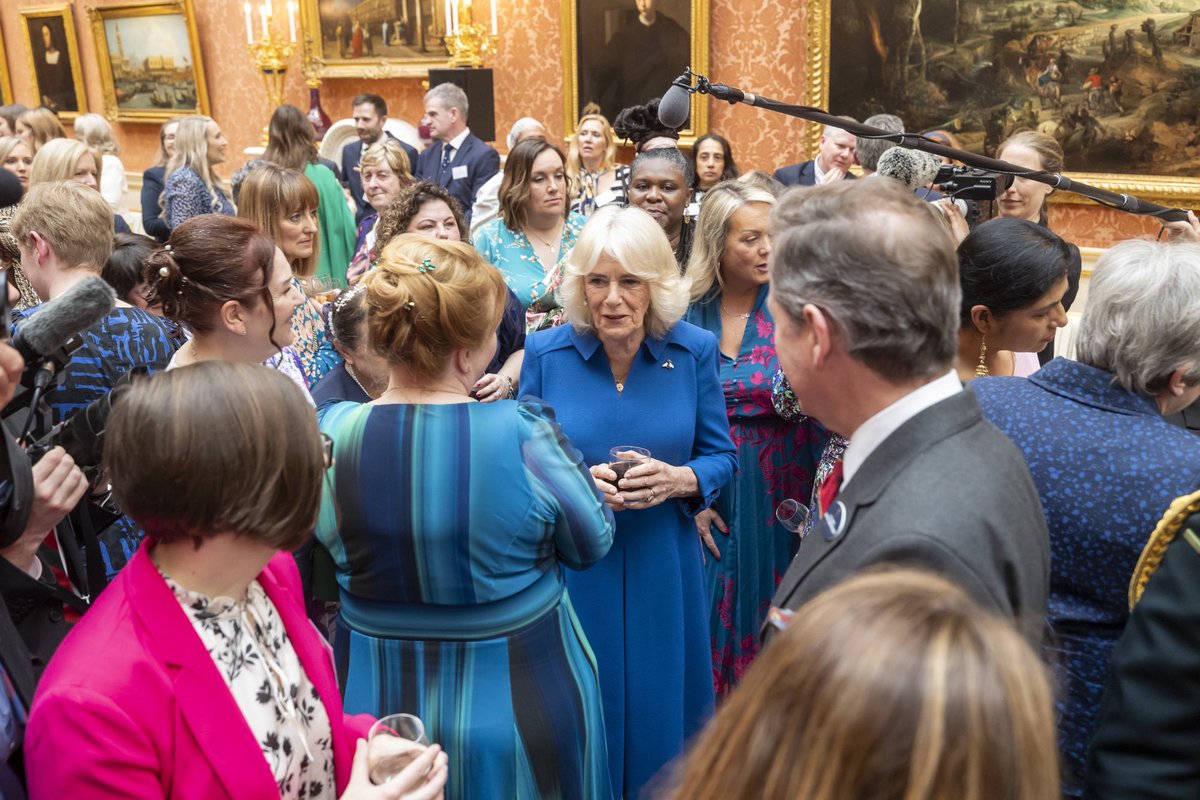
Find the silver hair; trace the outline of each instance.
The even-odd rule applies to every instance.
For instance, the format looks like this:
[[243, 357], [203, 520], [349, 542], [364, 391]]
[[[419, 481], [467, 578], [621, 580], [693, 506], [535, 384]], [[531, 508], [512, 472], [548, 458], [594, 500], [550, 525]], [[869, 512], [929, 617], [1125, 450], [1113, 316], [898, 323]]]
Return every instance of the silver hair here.
[[436, 100], [448, 109], [457, 108], [464, 123], [468, 117], [469, 105], [467, 96], [463, 89], [455, 84], [446, 82], [435, 86], [428, 90], [424, 97], [424, 101]]
[[771, 296], [795, 325], [804, 326], [804, 306], [815, 305], [830, 319], [845, 352], [894, 384], [939, 374], [950, 369], [957, 347], [961, 293], [954, 244], [936, 211], [895, 181], [840, 181], [817, 188], [793, 188], [783, 195], [771, 216]]
[[1076, 337], [1077, 360], [1113, 374], [1116, 382], [1129, 391], [1151, 396], [1165, 388], [1172, 372], [1183, 367], [1187, 372], [1186, 382], [1200, 381], [1200, 245], [1159, 243], [1145, 240], [1128, 240], [1115, 245], [1102, 256], [1095, 267], [1088, 288], [1088, 298]]
[[692, 279], [691, 298], [693, 302], [703, 299], [711, 293], [723, 291], [723, 277], [720, 262], [725, 250], [731, 220], [738, 210], [751, 203], [760, 203], [775, 207], [776, 197], [764, 188], [754, 184], [738, 180], [721, 182], [706, 193], [697, 220], [693, 247], [685, 273]]
[[527, 130], [535, 126], [545, 129], [540, 121], [531, 117], [522, 117], [514, 123], [507, 137], [507, 143], [510, 150], [516, 145], [520, 136]]
[[645, 319], [646, 335], [660, 339], [681, 319], [688, 305], [690, 280], [682, 276], [666, 234], [648, 213], [636, 206], [621, 207], [610, 205], [597, 210], [584, 227], [570, 255], [563, 265], [563, 279], [557, 291], [557, 296], [572, 326], [579, 332], [592, 332], [595, 326], [586, 300], [585, 279], [603, 256], [614, 260], [627, 272], [645, 281], [649, 286], [650, 300]]
[[[895, 143], [889, 140], [856, 137], [856, 151], [859, 162], [865, 170], [876, 171], [879, 159], [885, 151], [891, 148]], [[864, 124], [893, 133], [905, 133], [905, 126], [903, 120], [897, 116], [889, 114], [878, 114], [864, 120]]]

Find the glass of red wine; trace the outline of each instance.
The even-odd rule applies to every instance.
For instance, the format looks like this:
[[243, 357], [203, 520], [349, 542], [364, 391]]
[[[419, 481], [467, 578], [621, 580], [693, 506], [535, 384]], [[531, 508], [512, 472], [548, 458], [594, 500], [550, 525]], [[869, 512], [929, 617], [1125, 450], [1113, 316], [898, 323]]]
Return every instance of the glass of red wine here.
[[641, 447], [621, 445], [611, 448], [610, 455], [609, 467], [616, 475], [616, 479], [608, 482], [619, 490], [619, 482], [625, 475], [628, 470], [638, 465], [648, 463], [651, 457], [649, 450]]

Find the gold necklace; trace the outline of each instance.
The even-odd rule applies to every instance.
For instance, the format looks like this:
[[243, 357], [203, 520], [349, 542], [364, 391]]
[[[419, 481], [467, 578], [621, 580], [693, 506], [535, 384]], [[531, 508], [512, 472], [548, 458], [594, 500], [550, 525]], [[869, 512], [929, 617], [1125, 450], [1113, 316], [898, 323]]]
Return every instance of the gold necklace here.
[[549, 249], [552, 255], [557, 251], [558, 247], [561, 243], [561, 226], [556, 229], [558, 236], [552, 236], [551, 240], [547, 240], [537, 233], [531, 230], [525, 232], [530, 235]]
[[743, 313], [735, 313], [726, 311], [723, 303], [720, 307], [721, 314], [731, 318], [738, 318], [744, 320], [748, 320], [752, 313], [752, 311]]
[[628, 378], [628, 370], [623, 378], [619, 378], [615, 372], [612, 372], [612, 374], [618, 394], [622, 394], [625, 387], [625, 382]]

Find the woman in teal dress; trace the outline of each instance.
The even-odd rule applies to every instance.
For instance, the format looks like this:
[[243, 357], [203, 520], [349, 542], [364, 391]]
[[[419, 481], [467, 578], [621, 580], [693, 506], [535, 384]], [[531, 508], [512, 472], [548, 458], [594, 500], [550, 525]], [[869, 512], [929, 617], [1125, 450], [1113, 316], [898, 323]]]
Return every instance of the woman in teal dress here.
[[777, 585], [799, 547], [799, 537], [778, 523], [774, 510], [786, 498], [808, 503], [816, 465], [827, 438], [815, 423], [797, 425], [779, 418], [771, 402], [771, 379], [778, 366], [773, 339], [774, 324], [766, 304], [770, 244], [766, 226], [775, 197], [762, 189], [731, 180], [709, 190], [698, 219], [696, 237], [687, 272], [692, 279], [692, 303], [684, 319], [715, 334], [721, 343], [720, 374], [731, 436], [738, 450], [738, 468], [732, 482], [712, 507], [696, 516], [696, 525], [708, 549], [706, 575], [709, 594], [714, 688], [718, 695], [728, 694], [737, 684], [759, 650], [758, 633]]
[[364, 276], [369, 337], [390, 365], [389, 387], [370, 404], [338, 403], [326, 408], [321, 427], [335, 442], [331, 483], [327, 485], [316, 534], [335, 560], [341, 603], [336, 640], [347, 709], [355, 712], [416, 714], [452, 755], [447, 799], [547, 798], [612, 799], [597, 667], [566, 590], [563, 566], [583, 570], [606, 554], [612, 542], [613, 522], [577, 452], [541, 405], [511, 401], [480, 404], [468, 396], [492, 355], [504, 299], [503, 279], [466, 244], [403, 236], [382, 251], [379, 265]]
[[561, 264], [573, 248], [586, 219], [580, 214], [568, 211], [569, 195], [564, 156], [559, 148], [543, 139], [528, 139], [514, 146], [506, 161], [503, 180], [499, 189], [500, 217], [484, 225], [476, 237], [475, 246], [484, 257], [501, 271], [507, 283], [527, 310], [527, 324], [530, 332], [558, 325], [563, 317], [555, 296], [555, 290], [561, 281]]

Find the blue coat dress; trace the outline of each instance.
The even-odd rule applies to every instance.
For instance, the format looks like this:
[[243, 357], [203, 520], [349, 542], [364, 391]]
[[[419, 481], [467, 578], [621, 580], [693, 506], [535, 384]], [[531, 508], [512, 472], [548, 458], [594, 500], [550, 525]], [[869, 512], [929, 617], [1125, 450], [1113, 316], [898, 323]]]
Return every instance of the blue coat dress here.
[[662, 339], [645, 339], [619, 395], [600, 340], [564, 325], [528, 336], [520, 386], [523, 394], [541, 397], [554, 408], [560, 425], [590, 465], [608, 462], [610, 448], [620, 445], [643, 446], [662, 462], [694, 469], [702, 497], [668, 501], [644, 510], [625, 510], [616, 514], [616, 533], [611, 551], [586, 572], [568, 572], [567, 585], [598, 663], [613, 786], [632, 800], [661, 767], [679, 754], [712, 712], [714, 700], [708, 624], [708, 606], [700, 542], [691, 516], [711, 503], [733, 475], [736, 462], [718, 372], [718, 344], [713, 334], [681, 321]]

